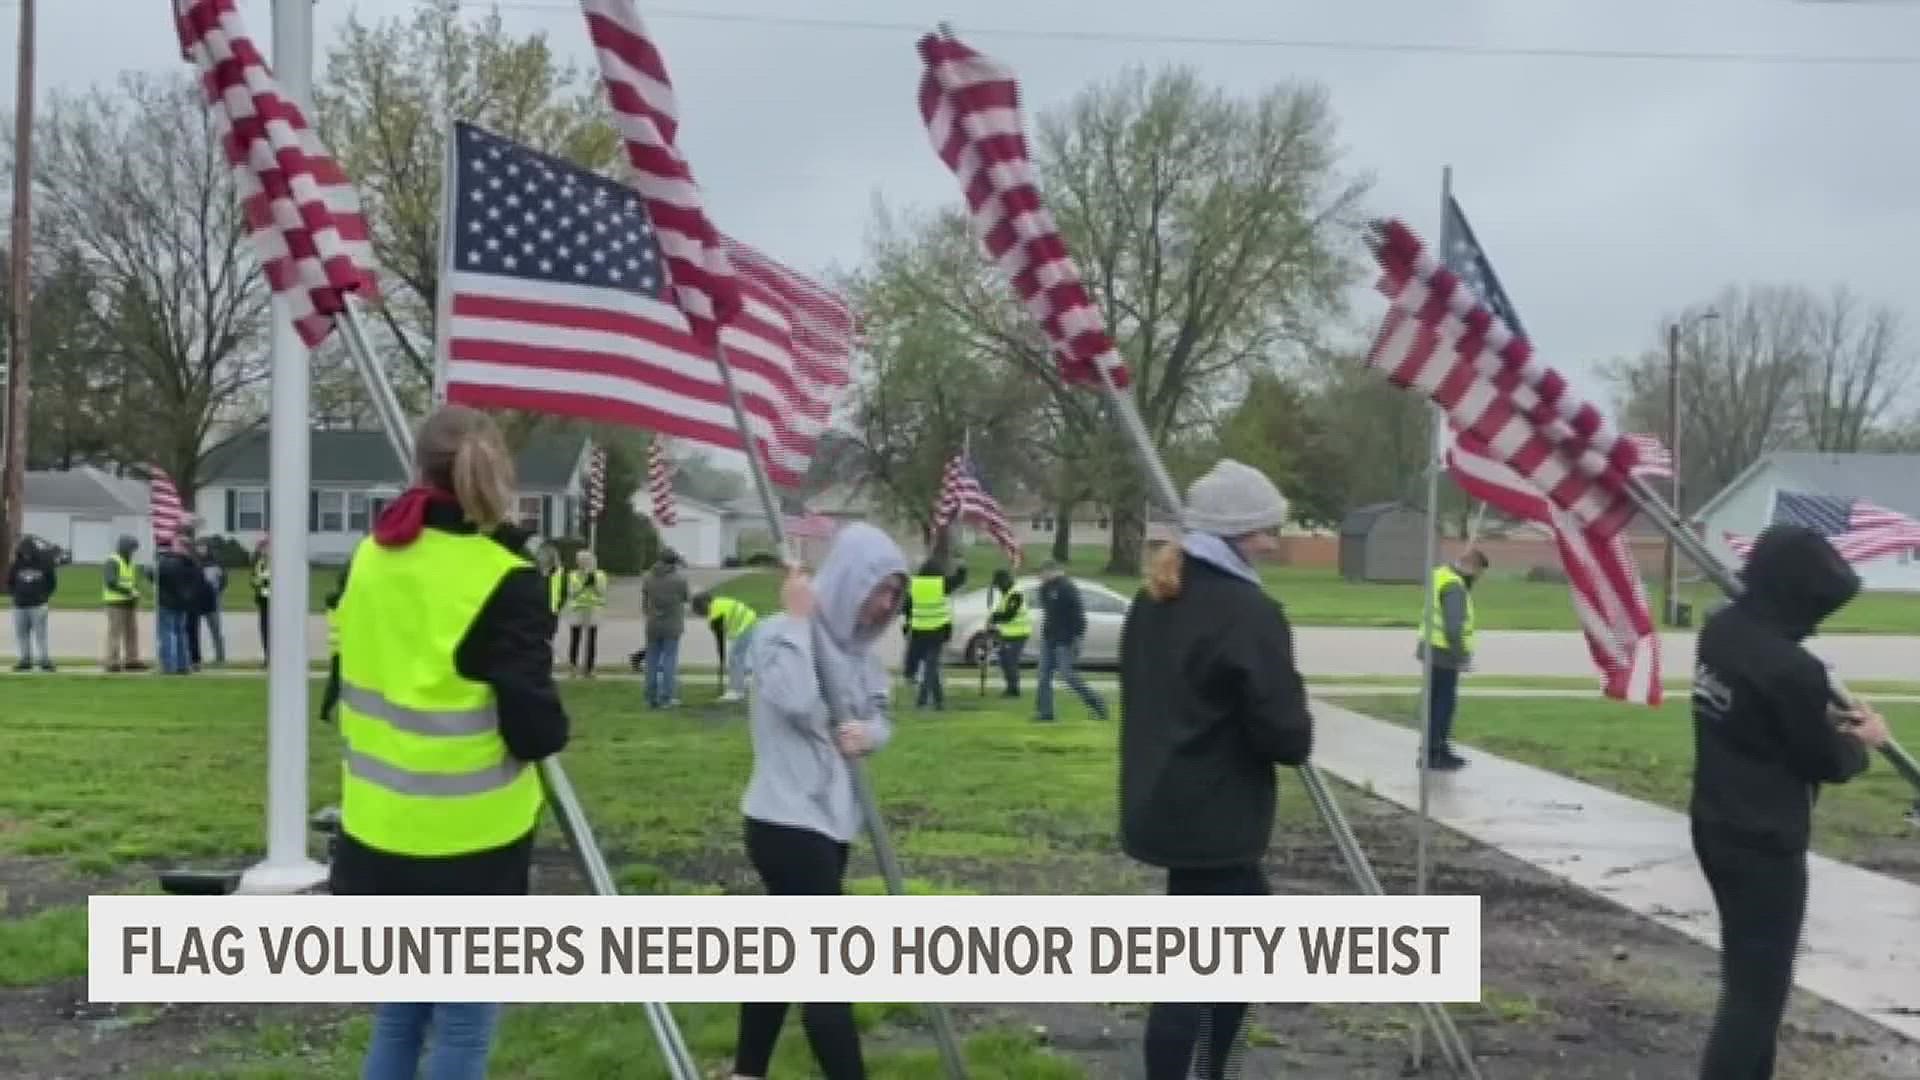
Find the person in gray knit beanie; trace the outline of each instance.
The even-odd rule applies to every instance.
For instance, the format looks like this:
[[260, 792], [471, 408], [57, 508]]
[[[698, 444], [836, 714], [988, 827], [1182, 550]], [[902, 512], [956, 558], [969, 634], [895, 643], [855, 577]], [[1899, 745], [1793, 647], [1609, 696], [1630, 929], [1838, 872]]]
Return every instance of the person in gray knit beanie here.
[[1232, 459], [1223, 459], [1192, 483], [1187, 494], [1186, 523], [1188, 529], [1227, 539], [1276, 530], [1286, 523], [1289, 513], [1289, 502], [1268, 477], [1256, 469]]

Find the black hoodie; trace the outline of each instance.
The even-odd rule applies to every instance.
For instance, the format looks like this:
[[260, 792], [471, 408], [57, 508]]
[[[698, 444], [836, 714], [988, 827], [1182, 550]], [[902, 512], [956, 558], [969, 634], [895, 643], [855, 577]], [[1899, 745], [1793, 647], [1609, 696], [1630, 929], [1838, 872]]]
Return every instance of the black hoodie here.
[[1784, 853], [1805, 852], [1809, 842], [1812, 809], [1820, 784], [1846, 781], [1867, 768], [1864, 744], [1838, 730], [1826, 712], [1834, 698], [1825, 665], [1800, 643], [1859, 592], [1860, 578], [1831, 545], [1815, 531], [1797, 526], [1775, 526], [1760, 535], [1742, 573], [1745, 594], [1710, 617], [1700, 635], [1692, 701], [1696, 751], [1691, 814], [1695, 829], [1736, 843]]

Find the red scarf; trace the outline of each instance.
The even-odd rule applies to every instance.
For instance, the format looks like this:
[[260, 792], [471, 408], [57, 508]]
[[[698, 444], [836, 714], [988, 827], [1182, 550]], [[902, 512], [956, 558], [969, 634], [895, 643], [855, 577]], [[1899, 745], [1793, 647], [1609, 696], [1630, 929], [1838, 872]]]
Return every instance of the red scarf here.
[[374, 526], [373, 537], [383, 547], [404, 547], [418, 538], [424, 528], [429, 507], [436, 503], [459, 507], [455, 495], [436, 488], [415, 486], [406, 491], [383, 510]]

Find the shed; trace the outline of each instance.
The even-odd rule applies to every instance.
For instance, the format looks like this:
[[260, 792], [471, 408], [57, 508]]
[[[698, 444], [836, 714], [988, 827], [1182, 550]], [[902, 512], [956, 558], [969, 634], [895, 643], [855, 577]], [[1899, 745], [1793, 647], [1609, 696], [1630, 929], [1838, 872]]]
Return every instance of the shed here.
[[121, 535], [132, 535], [140, 544], [137, 560], [151, 559], [152, 547], [150, 517], [145, 503], [144, 484], [117, 478], [87, 466], [70, 471], [28, 471], [24, 478], [24, 532], [61, 548], [75, 563], [98, 563], [106, 558]]
[[1352, 509], [1342, 521], [1339, 537], [1339, 571], [1344, 580], [1386, 583], [1418, 583], [1424, 580], [1426, 569], [1426, 515], [1420, 510], [1402, 503], [1384, 502]]

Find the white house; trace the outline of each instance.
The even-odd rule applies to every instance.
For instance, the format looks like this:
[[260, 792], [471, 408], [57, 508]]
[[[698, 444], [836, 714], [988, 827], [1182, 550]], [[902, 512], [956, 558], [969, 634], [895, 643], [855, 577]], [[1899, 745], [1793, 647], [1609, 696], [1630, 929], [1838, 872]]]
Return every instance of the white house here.
[[153, 547], [145, 484], [109, 475], [89, 466], [69, 471], [26, 472], [24, 479], [24, 532], [65, 550], [75, 563], [102, 563], [122, 535], [132, 535], [141, 545], [137, 561], [151, 560]]
[[[343, 563], [386, 504], [407, 486], [407, 473], [396, 460], [382, 431], [312, 431], [312, 484], [308, 497], [309, 558], [318, 565]], [[269, 433], [258, 431], [242, 434], [217, 447], [207, 458], [195, 505], [202, 536], [227, 535], [251, 550], [269, 531]], [[546, 537], [583, 534], [584, 480], [589, 440], [582, 436], [537, 436], [516, 457], [519, 521]]]
[[[718, 506], [675, 492], [676, 524], [659, 530], [663, 544], [679, 554], [684, 564], [692, 567], [711, 568], [723, 566], [728, 558], [738, 558], [745, 534], [766, 530], [758, 503], [742, 500]], [[651, 497], [643, 485], [632, 495], [631, 504], [636, 514], [652, 519]]]
[[[1761, 457], [1694, 513], [1694, 519], [1708, 545], [1730, 565], [1738, 566], [1742, 561], [1728, 543], [1728, 534], [1751, 539], [1776, 519], [1779, 494], [1839, 496], [1862, 500], [1920, 519], [1920, 454], [1776, 452]], [[1854, 566], [1868, 591], [1920, 591], [1920, 548]]]

